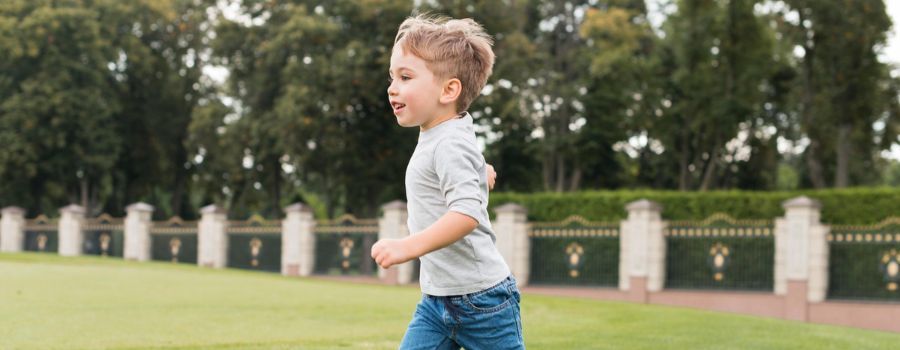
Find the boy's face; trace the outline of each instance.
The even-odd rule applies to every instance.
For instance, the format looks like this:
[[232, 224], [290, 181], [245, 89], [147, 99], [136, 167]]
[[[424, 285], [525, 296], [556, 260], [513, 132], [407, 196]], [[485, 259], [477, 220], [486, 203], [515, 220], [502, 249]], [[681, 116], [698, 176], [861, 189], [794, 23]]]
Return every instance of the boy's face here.
[[427, 68], [425, 61], [414, 55], [406, 53], [400, 47], [396, 47], [391, 54], [390, 71], [391, 83], [387, 90], [390, 103], [399, 125], [406, 127], [422, 126], [436, 117], [441, 110], [440, 101], [442, 86], [431, 70]]

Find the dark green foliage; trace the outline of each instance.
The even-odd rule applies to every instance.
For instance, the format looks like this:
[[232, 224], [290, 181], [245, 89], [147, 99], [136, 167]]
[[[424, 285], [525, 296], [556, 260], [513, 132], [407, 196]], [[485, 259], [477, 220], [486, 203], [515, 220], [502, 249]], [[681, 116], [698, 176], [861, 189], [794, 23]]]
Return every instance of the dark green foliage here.
[[518, 193], [496, 193], [491, 196], [490, 204], [491, 208], [511, 202], [525, 206], [528, 210], [528, 216], [530, 221], [559, 221], [571, 215], [579, 215], [591, 220], [612, 221], [625, 219], [627, 215], [625, 207], [628, 203], [641, 199], [650, 199], [663, 205], [663, 218], [673, 220], [700, 220], [719, 212], [727, 214], [737, 219], [773, 219], [784, 215], [782, 203], [788, 199], [803, 195], [819, 200], [822, 204], [822, 221], [827, 224], [872, 224], [900, 213], [900, 189], [888, 188], [858, 188], [823, 190], [759, 192], [739, 191], [686, 192], [641, 190], [631, 191], [589, 191], [563, 194], [551, 193], [522, 194]]
[[[485, 146], [484, 156], [499, 172], [498, 190], [519, 192], [633, 188], [698, 190], [729, 189], [761, 190], [896, 184], [896, 161], [881, 158], [881, 152], [897, 144], [900, 131], [900, 81], [876, 55], [892, 27], [883, 0], [810, 1], [787, 0], [770, 7], [760, 0], [671, 0], [672, 10], [660, 27], [652, 27], [646, 0], [510, 0], [238, 1], [228, 17], [214, 0], [0, 0], [0, 196], [0, 204], [26, 207], [30, 218], [40, 213], [55, 216], [58, 208], [73, 202], [87, 206], [89, 218], [103, 211], [121, 217], [127, 204], [142, 200], [156, 206], [156, 220], [176, 215], [192, 220], [201, 206], [217, 202], [238, 219], [257, 213], [269, 218], [282, 217], [281, 208], [298, 200], [312, 206], [320, 219], [348, 212], [373, 218], [381, 204], [404, 197], [403, 176], [418, 130], [400, 128], [389, 110], [385, 91], [389, 59], [397, 26], [410, 14], [428, 11], [457, 18], [473, 17], [494, 37], [497, 60], [486, 89], [470, 108]], [[715, 193], [708, 195], [637, 191], [625, 193], [574, 195], [565, 203], [548, 194], [535, 194], [532, 215], [559, 219], [574, 213], [602, 219], [621, 219], [623, 203], [649, 194], [667, 206], [666, 217], [693, 218], [721, 210], [739, 217], [770, 217], [781, 214], [780, 201], [797, 193]], [[897, 201], [861, 189], [861, 195], [821, 192], [827, 222], [869, 222], [885, 216]], [[223, 85], [206, 78], [202, 72], [211, 67], [230, 72]], [[789, 140], [810, 145], [786, 148]], [[502, 194], [501, 201], [518, 196]]]

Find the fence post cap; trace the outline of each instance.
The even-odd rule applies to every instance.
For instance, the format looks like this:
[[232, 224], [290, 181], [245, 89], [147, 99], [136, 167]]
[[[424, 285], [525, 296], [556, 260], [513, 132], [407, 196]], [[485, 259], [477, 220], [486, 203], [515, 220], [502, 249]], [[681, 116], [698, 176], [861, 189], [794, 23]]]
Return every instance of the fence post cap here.
[[23, 215], [25, 214], [25, 210], [23, 208], [15, 206], [8, 206], [3, 208], [0, 211], [4, 216], [7, 215]]
[[226, 212], [224, 208], [215, 204], [211, 204], [204, 207], [200, 210], [201, 214], [223, 214]]
[[83, 207], [76, 204], [70, 204], [70, 205], [60, 208], [59, 211], [63, 213], [82, 214], [82, 215], [86, 213], [86, 211]]
[[290, 205], [284, 208], [285, 213], [297, 212], [306, 213], [310, 213], [312, 212], [312, 208], [302, 203], [298, 202]]
[[821, 204], [819, 201], [806, 196], [801, 196], [799, 197], [793, 198], [783, 202], [783, 208], [787, 209], [792, 208], [806, 208], [821, 209]]
[[380, 207], [384, 210], [407, 210], [407, 203], [401, 200], [395, 200], [385, 204]]
[[504, 213], [517, 213], [526, 214], [527, 210], [525, 207], [515, 203], [506, 203], [494, 209], [495, 213], [499, 214]]
[[651, 210], [658, 211], [662, 211], [662, 205], [656, 202], [646, 199], [641, 199], [636, 201], [631, 202], [626, 205], [626, 210], [629, 211]]
[[140, 212], [152, 212], [156, 209], [151, 205], [143, 202], [136, 202], [126, 207], [126, 211], [129, 212], [135, 211]]

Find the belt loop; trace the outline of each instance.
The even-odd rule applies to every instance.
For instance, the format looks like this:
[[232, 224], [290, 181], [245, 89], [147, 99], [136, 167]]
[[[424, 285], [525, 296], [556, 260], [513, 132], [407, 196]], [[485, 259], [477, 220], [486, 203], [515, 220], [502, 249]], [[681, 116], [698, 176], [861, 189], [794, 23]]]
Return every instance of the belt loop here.
[[461, 310], [456, 306], [452, 304], [451, 298], [449, 297], [440, 297], [440, 298], [444, 303], [445, 307], [450, 315], [458, 322], [461, 322], [460, 317], [462, 314]]

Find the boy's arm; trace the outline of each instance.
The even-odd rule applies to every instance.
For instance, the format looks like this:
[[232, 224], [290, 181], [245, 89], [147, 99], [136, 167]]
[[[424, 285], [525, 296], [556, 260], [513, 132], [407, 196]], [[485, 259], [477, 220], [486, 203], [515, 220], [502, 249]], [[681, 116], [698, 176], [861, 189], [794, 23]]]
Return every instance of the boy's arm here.
[[449, 211], [438, 220], [419, 234], [409, 236], [402, 239], [381, 239], [372, 248], [372, 256], [378, 265], [386, 269], [394, 265], [406, 262], [452, 244], [473, 231], [477, 226], [477, 221], [467, 215], [452, 211]]
[[435, 146], [439, 151], [434, 154], [434, 169], [443, 198], [448, 210], [436, 221], [422, 231], [402, 239], [395, 240], [385, 239], [372, 246], [372, 256], [379, 265], [385, 268], [414, 259], [441, 248], [451, 245], [476, 229], [479, 224], [490, 225], [483, 209], [482, 185], [479, 178], [490, 175], [492, 169], [488, 169], [478, 148], [472, 141], [461, 137], [450, 137], [443, 140]]

